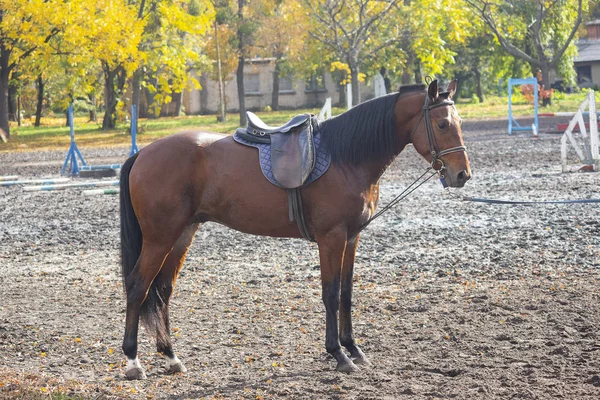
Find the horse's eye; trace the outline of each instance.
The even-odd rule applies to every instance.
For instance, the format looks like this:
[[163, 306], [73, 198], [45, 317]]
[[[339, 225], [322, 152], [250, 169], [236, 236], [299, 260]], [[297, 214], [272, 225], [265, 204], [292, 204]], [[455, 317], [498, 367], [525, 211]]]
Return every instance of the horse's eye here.
[[438, 127], [438, 128], [442, 130], [447, 129], [449, 125], [448, 122], [449, 121], [444, 120], [437, 123]]

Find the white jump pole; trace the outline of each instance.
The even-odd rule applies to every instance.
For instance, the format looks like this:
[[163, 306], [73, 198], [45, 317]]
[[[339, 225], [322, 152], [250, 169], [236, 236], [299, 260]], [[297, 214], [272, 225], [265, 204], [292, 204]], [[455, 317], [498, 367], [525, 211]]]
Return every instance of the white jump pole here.
[[26, 180], [22, 180], [4, 181], [0, 181], [0, 186], [8, 186], [28, 184], [51, 184], [68, 182], [71, 179], [67, 178], [54, 178], [52, 179], [48, 179]]
[[[562, 168], [563, 172], [567, 172], [568, 168], [567, 163], [567, 146], [569, 142], [575, 151], [580, 160], [585, 163], [592, 163], [598, 165], [600, 159], [598, 147], [599, 147], [597, 117], [594, 90], [589, 90], [586, 98], [582, 103], [579, 109], [574, 115], [561, 139], [561, 152]], [[573, 136], [573, 130], [578, 124], [581, 137], [584, 141], [584, 148], [582, 149]], [[588, 136], [585, 125], [584, 114], [589, 115], [589, 127], [590, 131]], [[587, 113], [585, 112], [586, 106], [589, 110]], [[589, 137], [589, 146], [586, 144]]]
[[11, 181], [16, 180], [18, 179], [18, 175], [11, 175], [9, 176], [0, 176], [0, 181]]
[[120, 189], [118, 188], [114, 188], [116, 189], [98, 189], [86, 190], [82, 192], [85, 195], [115, 195], [120, 193]]
[[23, 187], [24, 191], [52, 191], [65, 189], [72, 188], [99, 187], [104, 186], [117, 186], [119, 183], [118, 179], [117, 181], [108, 181], [90, 182], [86, 182], [70, 184], [64, 184], [44, 186], [33, 186]]
[[93, 165], [81, 166], [80, 169], [82, 171], [89, 171], [107, 169], [119, 169], [121, 168], [121, 164], [108, 164], [104, 165]]

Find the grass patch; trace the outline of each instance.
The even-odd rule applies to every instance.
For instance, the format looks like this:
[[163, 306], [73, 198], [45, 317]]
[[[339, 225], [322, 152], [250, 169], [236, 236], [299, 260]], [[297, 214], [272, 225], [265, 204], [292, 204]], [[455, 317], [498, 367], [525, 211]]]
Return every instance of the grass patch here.
[[[0, 142], [0, 152], [44, 150], [67, 150], [69, 146], [69, 128], [65, 126], [65, 118], [42, 118], [42, 127], [34, 128], [31, 120], [26, 120], [23, 127], [11, 126], [11, 136], [7, 143]], [[202, 130], [221, 133], [232, 133], [239, 125], [239, 117], [237, 113], [229, 113], [226, 122], [217, 122], [215, 115], [189, 116], [139, 120], [140, 131], [137, 136], [138, 144], [143, 146], [158, 139], [187, 129]], [[87, 116], [75, 117], [75, 135], [78, 146], [82, 149], [96, 147], [130, 147], [130, 139], [128, 132], [128, 124], [122, 123], [113, 131], [102, 131], [99, 124], [87, 122]], [[507, 119], [508, 97], [489, 96], [484, 104], [468, 99], [459, 99], [456, 104], [462, 119]], [[552, 106], [540, 108], [540, 113], [549, 113], [563, 111], [574, 112], [585, 99], [586, 92], [569, 94], [554, 92]], [[283, 124], [295, 115], [302, 113], [318, 114], [318, 108], [257, 113], [267, 124], [276, 125]], [[513, 97], [513, 114], [518, 117], [533, 116], [533, 105], [528, 103], [517, 89]], [[344, 109], [334, 108], [332, 112], [334, 116], [342, 113]]]
[[[11, 136], [7, 143], [0, 142], [0, 152], [7, 151], [58, 150], [63, 149], [68, 150], [70, 140], [69, 127], [65, 126], [65, 118], [44, 118], [41, 127], [26, 126], [29, 122], [28, 120], [22, 127], [11, 126]], [[138, 145], [145, 145], [165, 136], [189, 129], [200, 130], [222, 133], [232, 133], [239, 125], [239, 114], [228, 114], [226, 122], [217, 122], [215, 115], [189, 116], [139, 120], [139, 132], [137, 136]], [[79, 148], [106, 147], [130, 147], [131, 140], [126, 123], [118, 124], [117, 130], [103, 131], [97, 123], [87, 122], [87, 117], [76, 117], [75, 122], [75, 138]], [[263, 112], [257, 113], [266, 123], [276, 125], [285, 123], [295, 115], [302, 113], [319, 113], [318, 109], [306, 109], [302, 110], [288, 110], [276, 112]], [[334, 109], [334, 112], [341, 113], [342, 109]]]

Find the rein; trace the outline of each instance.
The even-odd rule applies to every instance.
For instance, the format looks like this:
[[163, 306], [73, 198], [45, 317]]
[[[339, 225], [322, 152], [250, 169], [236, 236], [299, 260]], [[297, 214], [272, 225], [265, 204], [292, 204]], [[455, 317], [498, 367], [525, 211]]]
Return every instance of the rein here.
[[600, 199], [590, 199], [568, 200], [554, 200], [542, 201], [506, 200], [491, 199], [483, 198], [479, 198], [457, 194], [450, 191], [449, 188], [446, 188], [446, 193], [451, 197], [458, 200], [491, 204], [518, 205], [535, 205], [558, 204], [575, 204], [596, 203], [600, 203]]
[[[411, 142], [414, 135], [422, 120], [424, 119], [428, 141], [432, 158], [431, 164], [421, 176], [414, 181], [401, 193], [392, 199], [389, 203], [376, 213], [363, 224], [357, 230], [351, 237], [358, 235], [363, 230], [374, 220], [390, 209], [408, 196], [415, 190], [428, 181], [434, 176], [439, 173], [441, 182], [445, 189], [447, 187], [444, 176], [441, 172], [445, 169], [444, 163], [439, 157], [452, 153], [461, 151], [466, 152], [466, 146], [458, 146], [446, 149], [440, 151], [436, 141], [430, 115], [430, 110], [440, 107], [454, 105], [454, 102], [446, 99], [439, 103], [429, 105], [430, 97], [426, 93], [425, 103], [418, 120], [411, 132], [410, 137]], [[433, 171], [428, 177], [421, 181], [432, 169]]]
[[414, 191], [428, 181], [439, 172], [435, 169], [430, 175], [418, 184], [417, 183], [428, 173], [434, 168], [428, 167], [424, 173], [418, 178], [414, 181], [403, 191], [393, 199], [385, 206], [381, 210], [376, 213], [357, 229], [358, 230], [349, 237], [354, 237], [367, 227], [370, 223], [404, 199]]

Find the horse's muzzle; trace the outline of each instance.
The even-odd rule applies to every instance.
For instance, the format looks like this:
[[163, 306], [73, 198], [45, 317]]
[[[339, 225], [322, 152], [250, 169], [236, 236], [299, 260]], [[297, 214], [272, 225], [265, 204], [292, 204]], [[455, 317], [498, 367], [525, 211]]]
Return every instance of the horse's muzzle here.
[[471, 173], [467, 170], [462, 170], [456, 175], [455, 182], [455, 187], [463, 187], [467, 181], [471, 178]]

